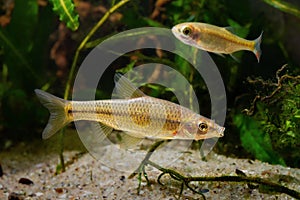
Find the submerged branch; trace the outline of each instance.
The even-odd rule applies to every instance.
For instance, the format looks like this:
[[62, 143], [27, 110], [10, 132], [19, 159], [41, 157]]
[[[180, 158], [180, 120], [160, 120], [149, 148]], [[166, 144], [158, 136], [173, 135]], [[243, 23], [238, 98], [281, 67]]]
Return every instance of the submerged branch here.
[[194, 177], [185, 176], [176, 171], [172, 169], [165, 168], [151, 161], [150, 158], [153, 153], [164, 141], [160, 141], [153, 144], [148, 151], [145, 157], [138, 168], [128, 177], [132, 178], [138, 174], [139, 185], [137, 189], [139, 195], [141, 184], [141, 177], [143, 174], [149, 186], [149, 182], [147, 174], [145, 170], [145, 166], [149, 165], [161, 171], [161, 174], [158, 176], [157, 181], [160, 185], [164, 185], [161, 180], [162, 176], [169, 175], [173, 179], [177, 181], [181, 182], [179, 197], [181, 196], [184, 188], [184, 186], [189, 189], [193, 192], [200, 195], [205, 199], [205, 196], [202, 194], [207, 191], [196, 190], [191, 184], [193, 182], [236, 182], [250, 184], [257, 184], [260, 186], [264, 186], [268, 188], [273, 191], [280, 193], [284, 193], [288, 195], [297, 199], [300, 199], [300, 192], [294, 190], [289, 188], [262, 178], [258, 177], [248, 177], [243, 173], [237, 176], [229, 176], [225, 175], [221, 176], [215, 176], [217, 177], [212, 176]]
[[[284, 193], [298, 199], [300, 198], [300, 193], [294, 190], [288, 188], [279, 184], [268, 181], [262, 178], [256, 177], [236, 176], [229, 176], [209, 177], [186, 177], [171, 169], [166, 169], [150, 161], [149, 160], [147, 164], [148, 164], [156, 168], [161, 171], [162, 171], [163, 176], [165, 174], [169, 174], [171, 178], [172, 178], [178, 181], [182, 181], [189, 189], [191, 189], [190, 182], [203, 182], [207, 181], [212, 182], [216, 181], [219, 182], [234, 182], [251, 183], [255, 183], [261, 185], [267, 186], [277, 192]], [[194, 188], [191, 190], [195, 192]], [[159, 178], [157, 182], [160, 182]]]
[[253, 80], [249, 79], [248, 82], [254, 84], [259, 83], [263, 85], [263, 86], [276, 87], [271, 93], [271, 94], [265, 96], [257, 95], [255, 97], [251, 104], [251, 105], [250, 109], [244, 109], [243, 112], [244, 112], [248, 115], [253, 115], [255, 111], [257, 101], [259, 100], [262, 102], [272, 98], [276, 94], [281, 90], [283, 86], [283, 82], [288, 79], [298, 81], [300, 82], [300, 75], [296, 76], [292, 76], [287, 74], [280, 76], [281, 72], [287, 67], [287, 64], [284, 64], [278, 71], [277, 69], [276, 75], [277, 83], [268, 83], [261, 79], [257, 79]]

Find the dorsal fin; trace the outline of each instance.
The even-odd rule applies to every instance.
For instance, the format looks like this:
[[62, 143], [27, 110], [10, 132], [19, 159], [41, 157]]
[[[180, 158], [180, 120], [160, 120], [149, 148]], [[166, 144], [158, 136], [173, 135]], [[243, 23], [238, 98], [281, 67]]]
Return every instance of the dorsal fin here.
[[116, 73], [114, 77], [115, 84], [115, 88], [117, 96], [123, 98], [136, 98], [146, 96], [143, 92], [133, 85], [126, 77], [119, 73]]
[[224, 27], [222, 28], [226, 30], [227, 31], [228, 31], [233, 34], [236, 34], [237, 30], [236, 32], [236, 28], [229, 26], [228, 27]]

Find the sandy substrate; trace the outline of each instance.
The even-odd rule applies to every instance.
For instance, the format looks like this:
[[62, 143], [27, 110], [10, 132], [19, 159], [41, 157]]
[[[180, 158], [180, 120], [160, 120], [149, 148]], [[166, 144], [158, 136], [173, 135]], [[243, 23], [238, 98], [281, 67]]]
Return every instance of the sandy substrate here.
[[[157, 177], [161, 172], [151, 166], [146, 168], [152, 186], [147, 186], [145, 180], [143, 179], [140, 195], [137, 195], [137, 190], [138, 182], [136, 178], [127, 179], [133, 169], [137, 167], [140, 161], [143, 157], [143, 154], [135, 154], [127, 159], [128, 155], [118, 152], [114, 146], [106, 146], [101, 150], [106, 151], [98, 161], [88, 153], [77, 154], [82, 151], [66, 150], [65, 155], [66, 161], [70, 161], [66, 172], [56, 175], [55, 172], [58, 161], [58, 157], [55, 153], [43, 148], [37, 150], [24, 144], [8, 151], [0, 152], [0, 160], [4, 174], [0, 179], [0, 199], [49, 199], [164, 199], [168, 200], [175, 199], [178, 195], [180, 186], [177, 182], [166, 176], [162, 179], [166, 186], [162, 186], [157, 183]], [[271, 179], [299, 192], [300, 190], [300, 169], [295, 169], [271, 165], [257, 161], [251, 161], [247, 159], [238, 159], [225, 157], [211, 152], [206, 161], [199, 160], [199, 153], [195, 151], [190, 150], [179, 155], [171, 148], [161, 148], [151, 158], [151, 160], [165, 167], [171, 168], [187, 176], [210, 176], [235, 175], [235, 169], [241, 170], [248, 176], [257, 176]], [[263, 193], [257, 189], [250, 189], [246, 184], [240, 183], [209, 182], [199, 184], [194, 183], [197, 188], [204, 190], [210, 190], [204, 194], [207, 199], [294, 199], [285, 194], [272, 193], [272, 194]], [[196, 194], [185, 188], [181, 199], [202, 199], [201, 195]], [[27, 185], [19, 182], [22, 177], [30, 180], [34, 183]]]

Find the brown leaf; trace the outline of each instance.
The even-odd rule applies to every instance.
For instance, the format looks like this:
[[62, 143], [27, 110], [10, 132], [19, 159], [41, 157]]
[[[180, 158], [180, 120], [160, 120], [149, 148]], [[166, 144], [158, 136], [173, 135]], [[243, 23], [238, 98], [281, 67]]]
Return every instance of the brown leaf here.
[[165, 11], [165, 8], [163, 6], [171, 1], [169, 0], [157, 0], [155, 4], [155, 7], [150, 17], [151, 19], [155, 19], [158, 18], [158, 17], [161, 13], [161, 11]]
[[37, 0], [38, 5], [43, 7], [47, 6], [48, 2], [45, 0]]
[[7, 15], [3, 15], [5, 16], [0, 16], [0, 23], [1, 27], [5, 27], [6, 26], [10, 23], [11, 17]]
[[91, 14], [92, 10], [92, 6], [90, 2], [80, 1], [77, 0], [75, 1], [74, 2], [76, 6], [76, 10], [78, 13], [80, 17], [80, 19], [84, 19], [88, 17]]
[[14, 8], [14, 1], [12, 0], [7, 0], [2, 4], [4, 4], [1, 9], [5, 11], [5, 14], [1, 16], [0, 17], [0, 23], [1, 27], [3, 27], [7, 26], [10, 22], [11, 18], [11, 14]]
[[69, 29], [66, 27], [64, 23], [60, 23], [56, 35], [52, 35], [52, 36], [56, 41], [50, 51], [50, 58], [53, 59], [58, 68], [57, 75], [59, 77], [63, 77], [67, 72], [69, 64], [69, 58], [73, 53], [74, 42], [71, 38], [71, 34]]

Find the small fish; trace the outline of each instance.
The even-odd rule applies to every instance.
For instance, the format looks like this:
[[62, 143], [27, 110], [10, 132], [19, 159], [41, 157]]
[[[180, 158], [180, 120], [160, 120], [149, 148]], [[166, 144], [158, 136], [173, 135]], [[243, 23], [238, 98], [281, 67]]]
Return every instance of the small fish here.
[[228, 28], [224, 28], [204, 23], [196, 23], [190, 22], [192, 23], [182, 23], [174, 26], [172, 29], [173, 34], [181, 41], [186, 44], [193, 46], [206, 51], [215, 53], [220, 54], [231, 54], [237, 51], [243, 50], [247, 50], [253, 52], [259, 62], [261, 54], [262, 53], [260, 47], [263, 31], [257, 39], [253, 40], [248, 40], [241, 38], [234, 34], [229, 31]]
[[220, 126], [213, 121], [177, 104], [164, 100], [148, 96], [136, 88], [125, 78], [121, 76], [117, 76], [118, 80], [116, 83], [116, 87], [123, 99], [98, 100], [94, 101], [69, 101], [59, 98], [41, 90], [36, 89], [35, 92], [41, 103], [50, 111], [50, 117], [47, 125], [43, 132], [43, 139], [49, 138], [59, 130], [72, 121], [83, 120], [96, 121], [100, 123], [106, 136], [110, 134], [113, 129], [123, 131], [130, 136], [137, 138], [170, 139], [178, 139], [197, 140], [215, 137], [222, 137], [225, 128]]

